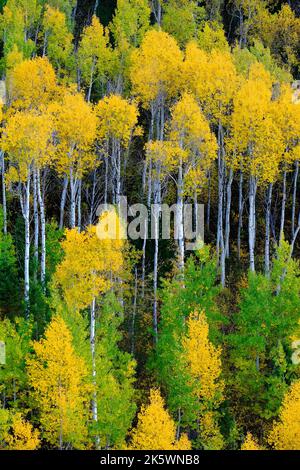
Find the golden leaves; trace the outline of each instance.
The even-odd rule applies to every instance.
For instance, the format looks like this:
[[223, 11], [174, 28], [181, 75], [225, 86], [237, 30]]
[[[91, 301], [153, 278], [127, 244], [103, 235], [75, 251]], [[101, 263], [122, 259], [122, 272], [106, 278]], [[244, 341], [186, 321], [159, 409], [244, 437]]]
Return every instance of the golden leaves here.
[[46, 329], [45, 338], [33, 343], [33, 347], [35, 355], [27, 360], [27, 368], [29, 381], [34, 390], [34, 398], [40, 411], [40, 420], [44, 434], [50, 444], [57, 445], [70, 441], [79, 448], [87, 438], [87, 430], [86, 426], [87, 414], [85, 405], [88, 400], [88, 387], [86, 383], [87, 370], [83, 359], [76, 355], [72, 343], [72, 336], [63, 319], [55, 315]]
[[134, 103], [131, 103], [124, 99], [119, 95], [111, 95], [102, 99], [95, 107], [95, 111], [98, 119], [97, 126], [97, 135], [100, 140], [107, 140], [111, 138], [121, 141], [125, 147], [128, 145], [134, 129], [136, 127], [139, 114], [137, 107]]
[[[96, 231], [97, 227], [93, 226], [89, 226], [86, 231], [78, 232], [78, 229], [67, 230], [65, 240], [61, 243], [65, 254], [64, 260], [58, 267], [54, 276], [54, 285], [62, 290], [64, 298], [70, 309], [80, 309], [85, 308], [92, 303], [93, 298], [97, 297], [108, 290], [111, 286], [112, 275], [116, 275], [121, 271], [123, 264], [123, 260], [122, 249], [124, 245], [124, 240], [120, 238], [98, 238]], [[107, 217], [107, 213], [104, 213], [99, 223], [108, 223]], [[117, 223], [118, 216], [115, 215], [111, 223]]]
[[14, 108], [27, 109], [38, 109], [43, 104], [47, 104], [54, 98], [57, 91], [55, 71], [47, 58], [36, 57], [36, 58], [30, 60], [26, 60], [16, 65], [9, 75], [9, 83], [8, 88], [10, 99]]
[[147, 107], [160, 96], [168, 97], [169, 98], [177, 95], [181, 81], [181, 76], [182, 54], [174, 38], [163, 31], [150, 30], [146, 33], [139, 49], [133, 52], [132, 57], [132, 65], [130, 73], [134, 94], [138, 96], [146, 107]]
[[284, 398], [279, 417], [279, 421], [273, 425], [273, 429], [269, 435], [268, 440], [269, 444], [277, 450], [299, 450], [300, 446], [300, 381], [298, 380], [293, 382]]
[[130, 450], [187, 450], [191, 449], [191, 444], [186, 435], [181, 436], [180, 440], [176, 440], [176, 426], [174, 422], [165, 407], [164, 401], [158, 389], [150, 389], [150, 404], [147, 406], [143, 405], [138, 417], [138, 422], [137, 426], [132, 432], [131, 437]]

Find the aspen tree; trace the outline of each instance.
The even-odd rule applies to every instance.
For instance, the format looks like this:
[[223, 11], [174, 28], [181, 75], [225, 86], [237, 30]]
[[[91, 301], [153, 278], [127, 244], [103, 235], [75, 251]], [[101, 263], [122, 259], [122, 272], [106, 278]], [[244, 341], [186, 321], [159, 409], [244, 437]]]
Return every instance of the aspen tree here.
[[[182, 54], [175, 40], [166, 33], [159, 31], [151, 30], [146, 33], [139, 49], [132, 54], [132, 66], [130, 72], [133, 89], [134, 94], [138, 96], [146, 109], [150, 109], [151, 115], [151, 120], [149, 132], [149, 140], [158, 140], [163, 141], [165, 137], [165, 112], [166, 104], [170, 99], [178, 94], [181, 81]], [[154, 262], [153, 291], [154, 289], [153, 316], [154, 341], [157, 342], [157, 297], [158, 275], [158, 255], [159, 245], [158, 241], [159, 225], [159, 218], [161, 199], [160, 162], [158, 161], [155, 166], [155, 178], [152, 182], [151, 167], [151, 161], [148, 166], [149, 170], [148, 196], [147, 197], [149, 204], [151, 201], [151, 196], [153, 193], [154, 211], [154, 231], [156, 235], [155, 239]], [[144, 274], [145, 256], [145, 243], [143, 249], [143, 272]]]
[[[57, 268], [54, 278], [54, 286], [61, 290], [66, 303], [71, 310], [80, 310], [90, 306], [90, 342], [92, 358], [92, 372], [94, 385], [96, 385], [97, 376], [96, 351], [96, 301], [99, 296], [109, 290], [112, 284], [112, 276], [118, 274], [121, 270], [123, 266], [123, 262], [122, 249], [124, 245], [124, 241], [121, 237], [121, 228], [118, 214], [108, 213], [103, 213], [98, 224], [116, 224], [117, 236], [114, 238], [110, 238], [108, 233], [106, 238], [99, 239], [97, 235], [97, 228], [93, 226], [88, 227], [87, 230], [80, 233], [75, 229], [66, 232], [66, 239], [61, 243], [65, 254], [64, 259]], [[97, 391], [95, 390], [92, 402], [92, 408], [93, 420], [98, 423]]]
[[131, 46], [136, 47], [140, 44], [149, 26], [150, 20], [150, 9], [147, 0], [117, 0], [117, 7], [111, 24], [110, 25], [110, 29], [118, 45], [118, 46], [125, 47], [125, 43]]
[[87, 370], [83, 359], [77, 356], [73, 347], [71, 334], [61, 317], [55, 316], [51, 321], [45, 333], [45, 337], [33, 343], [34, 355], [27, 358], [27, 368], [29, 381], [33, 391], [33, 396], [40, 415], [40, 421], [43, 431], [42, 435], [48, 442], [61, 450], [70, 446], [81, 448], [86, 445], [87, 436], [88, 402], [89, 390], [86, 380]]
[[251, 433], [248, 432], [244, 441], [241, 447], [241, 450], [248, 451], [254, 451], [261, 450], [261, 449], [255, 438], [253, 437]]
[[[187, 45], [183, 67], [183, 82], [186, 89], [195, 95], [201, 106], [205, 114], [212, 123], [217, 133], [218, 147], [218, 211], [217, 234], [217, 251], [221, 267], [221, 282], [224, 287], [225, 283], [225, 259], [229, 252], [229, 245], [230, 223], [229, 217], [231, 198], [231, 190], [232, 176], [230, 170], [228, 176], [227, 194], [228, 193], [225, 218], [224, 215], [224, 192], [226, 184], [226, 159], [225, 136], [230, 124], [230, 119], [233, 98], [238, 86], [238, 80], [234, 64], [231, 56], [228, 51], [212, 50], [209, 54], [199, 48], [195, 42], [192, 42]], [[225, 221], [225, 234], [224, 232], [224, 217]]]
[[41, 12], [41, 6], [39, 1], [35, 0], [8, 0], [5, 5], [0, 19], [1, 31], [3, 35], [4, 45], [4, 62], [6, 62], [7, 56], [15, 45], [22, 54], [24, 58], [29, 58], [34, 50], [37, 42], [38, 23]]
[[174, 422], [165, 407], [164, 401], [158, 389], [152, 389], [150, 392], [150, 402], [148, 406], [143, 405], [139, 414], [137, 426], [131, 433], [131, 441], [129, 447], [130, 450], [189, 450], [191, 445], [186, 435], [182, 435], [180, 439], [176, 439], [176, 427]]
[[55, 9], [59, 10], [64, 13], [68, 19], [70, 23], [73, 21], [77, 3], [77, 0], [41, 0], [43, 4], [46, 4]]
[[33, 428], [30, 422], [26, 421], [23, 417], [21, 413], [17, 412], [13, 414], [12, 413], [10, 430], [9, 430], [4, 438], [6, 445], [6, 449], [15, 451], [22, 450], [36, 450], [40, 446], [39, 431]]
[[298, 380], [292, 383], [284, 398], [279, 417], [279, 421], [274, 423], [271, 431], [268, 437], [269, 444], [276, 450], [298, 450], [300, 445], [300, 422], [299, 418], [300, 398], [300, 381]]
[[[293, 91], [289, 85], [282, 84], [279, 97], [273, 102], [274, 114], [277, 126], [281, 130], [284, 146], [285, 146], [281, 164], [283, 175], [283, 181], [282, 198], [280, 224], [278, 242], [284, 236], [285, 218], [287, 195], [287, 176], [290, 168], [297, 160], [299, 152], [300, 119], [300, 108], [298, 104], [293, 101]], [[293, 206], [292, 211], [295, 212], [295, 196], [293, 193]]]
[[[53, 117], [57, 141], [56, 150], [53, 163], [58, 174], [69, 179], [70, 187], [70, 227], [73, 228], [76, 226], [76, 200], [79, 196], [80, 182], [84, 174], [89, 170], [95, 167], [96, 159], [93, 149], [94, 142], [96, 137], [96, 126], [97, 122], [95, 113], [89, 104], [85, 102], [84, 97], [79, 93], [72, 94], [66, 90], [60, 102], [53, 103], [49, 109]], [[62, 212], [64, 209], [64, 201], [62, 201], [61, 206]], [[78, 228], [81, 224], [80, 218], [77, 221]], [[67, 196], [63, 190], [62, 197]]]
[[87, 101], [91, 101], [92, 90], [95, 83], [98, 83], [103, 86], [108, 77], [109, 72], [111, 67], [112, 53], [109, 47], [109, 38], [107, 33], [97, 17], [93, 16], [91, 24], [85, 27], [83, 31], [78, 50], [78, 65], [82, 82], [87, 89]]
[[255, 271], [255, 257], [256, 217], [256, 197], [258, 182], [267, 182], [271, 183], [276, 179], [284, 150], [284, 144], [282, 134], [276, 123], [271, 99], [272, 97], [272, 81], [270, 75], [261, 64], [255, 64], [251, 67], [249, 79], [242, 85], [235, 98], [234, 103], [234, 112], [232, 118], [232, 140], [234, 148], [234, 154], [233, 161], [237, 168], [242, 164], [249, 174], [249, 219], [248, 226], [250, 270]]
[[112, 33], [115, 46], [113, 52], [113, 62], [112, 75], [113, 81], [111, 87], [115, 93], [121, 93], [126, 90], [129, 85], [129, 77], [131, 62], [131, 55], [135, 48], [139, 46], [144, 37], [145, 33], [150, 28], [150, 10], [148, 0], [118, 0], [117, 5], [113, 19], [109, 26], [110, 32]]
[[2, 147], [9, 155], [11, 164], [8, 174], [9, 180], [18, 184], [19, 188], [20, 203], [25, 225], [25, 244], [24, 267], [24, 295], [26, 314], [27, 318], [29, 315], [29, 309], [30, 277], [29, 273], [30, 255], [30, 206], [31, 182], [32, 178], [38, 178], [38, 196], [41, 213], [42, 227], [42, 246], [41, 279], [43, 285], [45, 282], [46, 256], [45, 212], [40, 182], [40, 169], [44, 167], [49, 161], [51, 150], [52, 123], [50, 117], [46, 115], [39, 115], [31, 111], [18, 111], [9, 118], [2, 139]]
[[[132, 104], [118, 95], [111, 95], [104, 98], [96, 105], [95, 110], [98, 119], [97, 126], [97, 134], [99, 143], [103, 146], [105, 163], [105, 180], [104, 201], [105, 205], [108, 201], [108, 193], [109, 189], [112, 194], [112, 203], [119, 205], [122, 192], [122, 169], [125, 165], [123, 161], [125, 158], [124, 152], [129, 146], [134, 130], [136, 127], [139, 113], [135, 104]], [[109, 172], [110, 174], [111, 188], [108, 187], [108, 182]]]
[[181, 149], [177, 159], [171, 163], [179, 168], [176, 179], [177, 185], [177, 213], [179, 256], [179, 267], [183, 271], [185, 254], [184, 241], [183, 210], [183, 205], [184, 195], [189, 194], [189, 187], [196, 191], [203, 183], [205, 177], [205, 173], [212, 163], [215, 158], [217, 150], [216, 139], [210, 130], [209, 125], [195, 99], [190, 94], [184, 94], [181, 99], [171, 110], [171, 123], [170, 140]]
[[204, 449], [221, 449], [224, 444], [217, 420], [217, 410], [223, 399], [224, 382], [220, 379], [221, 371], [221, 349], [214, 346], [209, 340], [209, 326], [204, 312], [196, 312], [191, 313], [187, 321], [187, 333], [183, 340], [183, 353], [186, 357], [188, 370], [191, 378], [192, 392], [197, 398], [199, 404], [199, 408], [196, 412], [198, 425], [197, 430], [199, 434], [197, 440]]
[[47, 56], [56, 69], [58, 77], [62, 78], [69, 72], [72, 67], [72, 60], [71, 55], [73, 50], [73, 46], [72, 42], [73, 38], [72, 33], [69, 32], [67, 25], [65, 14], [58, 10], [47, 5], [46, 8], [43, 19], [43, 27], [44, 37], [43, 56], [47, 55]]

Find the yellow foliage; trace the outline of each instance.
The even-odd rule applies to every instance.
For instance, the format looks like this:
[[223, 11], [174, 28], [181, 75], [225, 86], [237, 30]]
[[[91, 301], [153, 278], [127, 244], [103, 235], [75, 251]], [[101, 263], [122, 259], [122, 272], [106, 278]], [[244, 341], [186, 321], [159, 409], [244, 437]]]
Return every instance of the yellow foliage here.
[[275, 121], [282, 134], [285, 147], [285, 153], [282, 161], [287, 164], [291, 163], [299, 157], [300, 127], [300, 106], [293, 101], [293, 91], [290, 85], [281, 85], [280, 95], [278, 99], [273, 101], [273, 112], [275, 117]]
[[139, 49], [133, 52], [132, 57], [131, 78], [134, 93], [142, 100], [143, 104], [147, 107], [159, 97], [169, 98], [177, 95], [181, 82], [182, 54], [174, 38], [163, 31], [150, 30], [146, 33]]
[[11, 51], [7, 54], [6, 61], [6, 65], [7, 75], [9, 76], [11, 70], [19, 64], [23, 62], [23, 56], [22, 52], [20, 52], [16, 44], [15, 43]]
[[[91, 304], [93, 299], [106, 291], [111, 287], [112, 275], [117, 274], [121, 271], [123, 264], [123, 260], [122, 249], [124, 245], [124, 241], [120, 236], [114, 239], [109, 237], [100, 239], [97, 235], [97, 227], [93, 226], [89, 226], [85, 231], [79, 233], [77, 229], [67, 230], [65, 240], [61, 243], [65, 254], [64, 259], [58, 267], [54, 276], [54, 284], [62, 290], [63, 296], [68, 306], [73, 309], [81, 309], [86, 307]], [[102, 223], [108, 223], [107, 214], [102, 214]], [[114, 223], [118, 220], [109, 222]]]
[[41, 105], [49, 103], [55, 96], [57, 89], [55, 71], [47, 58], [36, 57], [36, 58], [24, 61], [16, 65], [9, 75], [9, 81], [8, 86], [9, 96], [13, 107], [24, 109], [38, 109]]
[[94, 15], [92, 19], [91, 25], [85, 27], [82, 36], [78, 51], [78, 58], [81, 74], [84, 82], [89, 83], [91, 78], [91, 74], [100, 78], [102, 78], [111, 67], [110, 62], [112, 59], [111, 55], [112, 53], [108, 45], [109, 43], [109, 37], [98, 18]]
[[104, 98], [96, 105], [95, 110], [98, 120], [98, 136], [100, 140], [107, 140], [111, 138], [121, 141], [123, 145], [127, 146], [130, 140], [133, 131], [137, 123], [139, 113], [136, 105], [129, 102], [118, 95], [111, 95]]
[[217, 143], [214, 135], [210, 129], [209, 124], [196, 101], [192, 95], [188, 93], [184, 93], [182, 97], [172, 109], [171, 112], [172, 119], [171, 124], [170, 140], [176, 143], [181, 148], [186, 150], [186, 155], [191, 156], [200, 155], [201, 161], [201, 165], [204, 167], [208, 167], [215, 158], [217, 149]]
[[252, 434], [248, 432], [244, 441], [241, 447], [241, 450], [248, 451], [254, 451], [261, 450], [260, 446], [259, 445], [255, 439], [253, 438]]
[[152, 389], [150, 392], [150, 402], [148, 406], [143, 405], [138, 417], [138, 422], [137, 427], [131, 432], [131, 442], [129, 448], [131, 450], [191, 450], [191, 444], [186, 435], [181, 436], [180, 440], [176, 440], [176, 426], [173, 420], [165, 408], [164, 400], [161, 396], [160, 391], [156, 389]]
[[33, 343], [34, 356], [27, 359], [27, 367], [29, 382], [34, 391], [33, 396], [40, 413], [40, 421], [43, 432], [43, 436], [50, 444], [62, 447], [69, 442], [76, 447], [81, 448], [87, 439], [87, 430], [86, 426], [89, 395], [88, 397], [89, 388], [86, 382], [87, 369], [83, 359], [76, 355], [72, 342], [71, 334], [61, 316], [54, 316], [51, 321], [45, 333], [45, 338]]
[[293, 382], [284, 398], [278, 422], [274, 423], [272, 430], [269, 435], [268, 440], [269, 444], [277, 450], [300, 450], [300, 380], [298, 380]]
[[233, 97], [236, 91], [238, 84], [238, 79], [232, 57], [229, 52], [217, 50], [213, 50], [209, 53], [199, 48], [195, 42], [192, 42], [187, 45], [183, 67], [183, 75], [182, 82], [185, 89], [194, 94], [199, 101], [206, 115], [215, 122], [221, 121], [223, 125], [228, 125], [229, 117], [229, 110], [231, 106]]
[[11, 431], [7, 435], [5, 439], [7, 446], [7, 450], [35, 450], [39, 447], [40, 443], [39, 436], [39, 432], [33, 429], [32, 425], [29, 422], [25, 421], [21, 414], [22, 413], [15, 413], [12, 418]]
[[51, 157], [53, 149], [52, 142], [52, 122], [51, 117], [47, 113], [40, 115], [32, 111], [18, 111], [9, 117], [5, 128], [2, 135], [1, 142], [2, 149], [7, 152], [10, 158], [10, 162], [16, 167], [16, 171], [10, 172], [10, 178], [14, 174], [18, 173], [18, 180], [23, 180], [27, 178], [28, 172], [33, 164], [38, 167], [41, 167], [48, 163]]
[[85, 101], [83, 96], [79, 93], [72, 94], [66, 90], [59, 103], [53, 103], [49, 106], [49, 110], [53, 116], [55, 132], [57, 138], [56, 153], [55, 158], [53, 162], [57, 171], [61, 174], [68, 174], [72, 168], [73, 176], [81, 177], [84, 172], [94, 167], [96, 158], [93, 152], [93, 147], [96, 136], [97, 119], [92, 107]]
[[199, 399], [205, 402], [213, 402], [216, 406], [222, 401], [224, 385], [220, 379], [221, 369], [221, 349], [214, 346], [209, 339], [209, 326], [204, 312], [195, 312], [191, 313], [187, 321], [188, 334], [183, 341], [184, 353], [189, 365], [189, 369], [195, 385], [195, 393]]
[[73, 37], [72, 33], [68, 31], [66, 15], [58, 9], [50, 6], [46, 4], [46, 10], [44, 14], [43, 23], [44, 35], [45, 35], [44, 39], [46, 43], [46, 49], [49, 59], [55, 64], [57, 68], [65, 67], [70, 59], [73, 49]]
[[279, 167], [285, 149], [283, 136], [281, 131], [276, 122], [276, 117], [272, 100], [272, 82], [270, 74], [262, 68], [262, 64], [253, 64], [250, 70], [249, 79], [245, 81], [237, 93], [234, 100], [234, 112], [232, 116], [232, 138], [228, 143], [228, 147], [231, 151], [233, 156], [232, 164], [238, 168], [242, 165], [245, 170], [262, 181], [273, 182], [278, 174]]
[[183, 354], [186, 361], [191, 381], [193, 393], [198, 400], [200, 405], [198, 422], [201, 445], [208, 449], [221, 449], [224, 444], [222, 436], [220, 432], [217, 420], [217, 409], [223, 399], [224, 382], [220, 379], [221, 371], [221, 349], [214, 346], [209, 339], [209, 326], [204, 312], [195, 312], [191, 313], [187, 321], [187, 334], [183, 339]]
[[198, 38], [199, 46], [205, 51], [209, 52], [215, 49], [223, 51], [229, 52], [229, 47], [224, 31], [217, 22], [210, 23], [206, 22], [202, 31], [198, 33]]

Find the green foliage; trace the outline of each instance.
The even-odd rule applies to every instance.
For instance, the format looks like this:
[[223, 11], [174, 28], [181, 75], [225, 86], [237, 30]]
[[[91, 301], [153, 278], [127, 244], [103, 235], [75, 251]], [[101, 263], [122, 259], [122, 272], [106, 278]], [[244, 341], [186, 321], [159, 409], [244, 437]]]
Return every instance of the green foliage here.
[[30, 345], [32, 330], [32, 325], [23, 319], [17, 318], [13, 323], [7, 319], [0, 321], [0, 340], [5, 342], [6, 358], [6, 363], [0, 366], [0, 391], [2, 399], [2, 403], [5, 407], [9, 406], [15, 408], [24, 408], [27, 401], [26, 393], [27, 385], [27, 378], [25, 365], [25, 358], [30, 349]]
[[177, 42], [183, 47], [187, 42], [196, 37], [199, 24], [204, 20], [206, 15], [204, 7], [199, 7], [197, 1], [187, 1], [169, 0], [164, 6], [164, 10], [162, 24], [164, 30], [176, 38]]
[[188, 373], [181, 340], [186, 332], [186, 320], [190, 313], [197, 309], [205, 311], [210, 328], [210, 339], [217, 343], [220, 336], [219, 328], [223, 319], [218, 309], [217, 300], [220, 289], [217, 285], [217, 273], [215, 259], [210, 253], [209, 248], [205, 247], [198, 253], [196, 258], [190, 257], [186, 263], [184, 275], [184, 289], [182, 285], [183, 280], [176, 277], [170, 281], [164, 281], [161, 296], [162, 305], [161, 310], [161, 318], [159, 328], [159, 336], [154, 365], [159, 381], [166, 390], [168, 407], [174, 413], [181, 409], [183, 422], [193, 422], [197, 408], [196, 398], [192, 394], [191, 380]]
[[249, 273], [247, 288], [243, 289], [239, 306], [239, 311], [233, 319], [235, 330], [228, 338], [231, 349], [230, 354], [232, 364], [235, 368], [235, 372], [230, 381], [232, 399], [238, 402], [239, 412], [242, 416], [244, 423], [250, 423], [260, 418], [270, 418], [276, 416], [284, 393], [292, 376], [297, 373], [297, 367], [291, 363], [291, 344], [293, 335], [299, 333], [300, 288], [299, 281], [300, 270], [299, 263], [289, 258], [290, 248], [286, 242], [282, 242], [278, 250], [277, 256], [274, 260], [272, 272], [269, 278], [259, 273]]
[[137, 47], [141, 42], [145, 33], [149, 27], [150, 17], [150, 9], [147, 0], [118, 0], [116, 9], [113, 20], [109, 26], [109, 28], [113, 35], [115, 44], [122, 48], [127, 46]]
[[0, 228], [1, 226], [0, 235], [0, 313], [3, 314], [13, 315], [17, 313], [20, 306], [19, 304], [20, 290], [18, 276], [17, 261], [14, 244], [11, 234], [4, 235], [2, 231], [3, 223], [3, 213], [0, 205]]
[[99, 436], [101, 447], [112, 446], [119, 446], [124, 442], [127, 432], [130, 427], [136, 410], [136, 406], [134, 402], [134, 390], [133, 386], [135, 379], [135, 362], [128, 353], [121, 351], [118, 345], [122, 337], [119, 328], [123, 320], [122, 309], [119, 301], [111, 291], [105, 297], [101, 303], [99, 310], [99, 314], [97, 323], [96, 356], [96, 368], [97, 398], [99, 414], [97, 424], [92, 426], [92, 432]]

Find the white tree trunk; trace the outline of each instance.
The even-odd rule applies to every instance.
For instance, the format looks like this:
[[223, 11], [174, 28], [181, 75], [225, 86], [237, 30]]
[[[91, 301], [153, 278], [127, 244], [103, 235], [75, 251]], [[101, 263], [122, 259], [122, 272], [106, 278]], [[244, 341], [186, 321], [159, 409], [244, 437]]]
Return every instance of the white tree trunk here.
[[41, 188], [40, 174], [40, 170], [38, 168], [37, 173], [37, 187], [39, 206], [40, 210], [41, 228], [41, 282], [43, 289], [44, 291], [45, 289], [46, 273], [46, 223], [45, 210], [44, 199]]
[[61, 194], [60, 213], [60, 219], [59, 228], [62, 230], [64, 226], [64, 212], [66, 201], [68, 185], [69, 181], [67, 177], [65, 178], [64, 178], [62, 194]]
[[81, 205], [82, 191], [82, 181], [80, 180], [78, 181], [77, 198], [77, 222], [78, 230], [81, 231], [82, 217]]
[[25, 313], [26, 319], [29, 319], [30, 309], [30, 190], [31, 174], [29, 169], [28, 172], [27, 181], [24, 185], [24, 200], [21, 194], [21, 204], [25, 227], [25, 242], [24, 265], [24, 291]]
[[243, 225], [243, 212], [244, 208], [243, 189], [243, 173], [241, 169], [240, 171], [239, 186], [239, 200], [238, 205], [239, 209], [238, 226], [238, 235], [237, 244], [238, 258], [240, 261], [241, 251], [241, 236]]
[[230, 167], [229, 173], [226, 193], [227, 191], [226, 205], [225, 226], [225, 255], [228, 259], [229, 258], [230, 250], [230, 219], [231, 203], [232, 187], [233, 175], [233, 171]]
[[265, 221], [266, 225], [265, 232], [265, 274], [268, 276], [270, 272], [270, 221], [271, 211], [272, 195], [273, 185], [274, 184], [270, 183], [268, 188], [266, 204], [266, 214]]
[[282, 198], [281, 217], [280, 225], [279, 242], [280, 242], [284, 235], [285, 214], [286, 202], [286, 196], [287, 198], [286, 189], [286, 183], [287, 173], [288, 172], [284, 171], [283, 175], [283, 179]]
[[296, 206], [297, 188], [299, 169], [299, 161], [297, 160], [295, 164], [294, 180], [293, 187], [293, 191], [292, 210], [292, 237], [294, 236], [295, 230], [295, 220]]
[[77, 183], [73, 175], [73, 170], [71, 167], [70, 172], [70, 226], [72, 229], [75, 228], [76, 224], [76, 199], [77, 187]]
[[34, 248], [35, 270], [35, 278], [36, 280], [37, 269], [38, 271], [39, 257], [39, 218], [38, 203], [37, 182], [37, 175], [36, 170], [34, 170], [33, 175], [33, 202], [34, 224]]
[[185, 250], [184, 241], [184, 237], [183, 214], [183, 174], [182, 161], [179, 167], [178, 171], [177, 194], [177, 215], [176, 219], [178, 240], [179, 260], [178, 264], [179, 266], [179, 270], [183, 273], [184, 267]]
[[6, 236], [7, 232], [7, 209], [6, 194], [5, 173], [5, 164], [4, 153], [1, 149], [0, 152], [0, 169], [2, 177], [2, 200], [3, 220], [3, 232]]
[[249, 238], [249, 250], [250, 270], [255, 273], [255, 249], [256, 227], [256, 201], [257, 181], [255, 177], [251, 175], [249, 181], [249, 220], [248, 224]]

